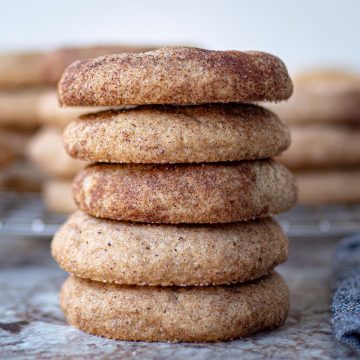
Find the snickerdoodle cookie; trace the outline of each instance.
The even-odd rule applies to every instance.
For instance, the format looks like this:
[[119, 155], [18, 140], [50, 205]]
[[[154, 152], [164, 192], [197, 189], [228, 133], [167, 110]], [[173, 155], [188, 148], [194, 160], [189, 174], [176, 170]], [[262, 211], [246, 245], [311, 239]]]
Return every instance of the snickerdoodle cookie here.
[[290, 145], [290, 135], [288, 130], [274, 114], [269, 111], [255, 105], [233, 104], [228, 105], [176, 106], [150, 106], [127, 110], [109, 111], [86, 115], [68, 125], [64, 133], [65, 146], [69, 154], [78, 159], [101, 162], [122, 163], [176, 163], [209, 162], [244, 160], [272, 157], [279, 154]]
[[296, 188], [293, 176], [284, 166], [271, 160], [256, 160], [230, 163], [200, 164], [152, 165], [148, 164], [97, 164], [89, 166], [81, 171], [74, 180], [73, 189], [75, 200], [81, 210], [97, 217], [119, 220], [154, 223], [221, 223], [241, 221], [261, 217], [266, 217], [286, 210], [293, 206], [296, 200]]
[[278, 327], [284, 322], [288, 312], [289, 304], [289, 296], [287, 286], [279, 275], [275, 273], [264, 278], [251, 282], [239, 285], [226, 285], [199, 287], [170, 287], [124, 286], [90, 281], [71, 276], [64, 284], [61, 291], [60, 300], [61, 306], [69, 323], [89, 333], [119, 340], [185, 342], [222, 341], [247, 336], [261, 330]]
[[266, 275], [278, 264], [286, 260], [287, 254], [288, 240], [277, 223], [269, 218], [258, 220], [218, 225], [168, 225], [129, 223], [95, 218], [82, 212], [74, 213], [57, 233], [52, 243], [52, 255], [64, 270], [78, 277], [104, 282], [138, 285], [160, 285], [164, 286], [175, 285], [183, 286], [196, 285], [213, 285], [233, 283], [251, 280]]
[[293, 86], [285, 66], [279, 58], [266, 53], [254, 51], [243, 52], [239, 51], [215, 51], [185, 47], [166, 47], [155, 51], [138, 54], [124, 54], [110, 55], [75, 62], [66, 69], [58, 85], [58, 92], [60, 103], [64, 106], [99, 106], [165, 104], [176, 104], [181, 105], [194, 104], [265, 101], [280, 101], [288, 98], [292, 95]]

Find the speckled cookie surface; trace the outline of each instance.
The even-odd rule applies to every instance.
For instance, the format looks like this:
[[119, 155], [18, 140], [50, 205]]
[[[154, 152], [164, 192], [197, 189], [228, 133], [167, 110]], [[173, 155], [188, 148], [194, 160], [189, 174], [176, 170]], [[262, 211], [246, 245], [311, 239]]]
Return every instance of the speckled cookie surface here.
[[294, 94], [288, 102], [269, 106], [276, 113], [277, 113], [284, 122], [288, 124], [343, 123], [360, 123], [360, 77], [358, 74], [332, 70], [334, 71], [316, 71], [300, 74], [294, 78]]
[[69, 154], [76, 158], [100, 162], [123, 163], [175, 163], [208, 162], [243, 160], [272, 157], [280, 153], [290, 145], [290, 135], [288, 130], [274, 114], [260, 107], [252, 105], [229, 104], [225, 105], [172, 107], [168, 106], [152, 106], [120, 111], [109, 111], [86, 115], [68, 125], [64, 133], [64, 143]]
[[197, 287], [146, 287], [111, 285], [70, 277], [63, 285], [60, 298], [61, 306], [69, 323], [74, 326], [89, 333], [114, 339], [140, 341], [198, 342], [213, 341], [223, 341], [250, 335], [260, 330], [278, 327], [285, 321], [289, 306], [289, 298], [287, 286], [279, 275], [274, 274], [265, 278], [241, 285]]
[[235, 51], [213, 51], [195, 48], [181, 47], [167, 47], [155, 51], [139, 54], [124, 54], [110, 55], [76, 62], [66, 69], [58, 85], [58, 92], [60, 103], [64, 106], [95, 106], [165, 104], [177, 104], [182, 105], [192, 104], [267, 101], [277, 101], [289, 98], [292, 93], [292, 83], [285, 66], [280, 59], [267, 53], [252, 51], [245, 52]]
[[360, 170], [353, 169], [355, 170], [339, 170], [317, 171], [298, 172], [296, 175], [299, 191], [299, 203], [308, 205], [329, 204], [341, 204], [360, 203]]
[[65, 151], [63, 144], [61, 131], [55, 128], [49, 127], [44, 127], [39, 130], [29, 142], [27, 148], [27, 156], [33, 164], [45, 174], [49, 176], [59, 178], [72, 179], [77, 173], [79, 171], [87, 165], [87, 162], [74, 159], [68, 155]]
[[247, 281], [266, 275], [278, 264], [286, 260], [288, 241], [278, 224], [269, 218], [259, 220], [218, 225], [167, 225], [128, 223], [94, 218], [82, 212], [74, 213], [57, 233], [52, 243], [52, 255], [64, 270], [79, 277], [104, 282], [133, 285], [160, 285], [164, 286], [175, 285], [183, 286], [196, 285], [212, 285], [233, 283]]
[[69, 214], [77, 210], [73, 197], [71, 189], [71, 181], [68, 180], [50, 179], [45, 182], [43, 189], [43, 194], [45, 206], [47, 210], [53, 213]]
[[282, 165], [270, 160], [258, 160], [231, 163], [162, 165], [106, 164], [91, 165], [80, 172], [75, 179], [73, 185], [74, 198], [80, 209], [97, 217], [120, 220], [155, 223], [220, 223], [241, 221], [261, 217], [266, 217], [286, 210], [293, 206], [296, 200], [296, 188], [292, 174]]
[[42, 68], [42, 76], [45, 81], [50, 84], [56, 85], [60, 79], [63, 72], [69, 65], [75, 61], [92, 58], [109, 54], [126, 53], [135, 53], [148, 51], [154, 49], [154, 47], [140, 47], [132, 46], [110, 45], [93, 45], [95, 46], [73, 47], [68, 47], [57, 49], [45, 55]]
[[360, 165], [360, 128], [356, 127], [350, 127], [342, 125], [320, 125], [292, 126], [291, 133], [292, 140], [290, 148], [279, 157], [279, 160], [291, 169], [314, 169], [339, 168], [353, 167]]

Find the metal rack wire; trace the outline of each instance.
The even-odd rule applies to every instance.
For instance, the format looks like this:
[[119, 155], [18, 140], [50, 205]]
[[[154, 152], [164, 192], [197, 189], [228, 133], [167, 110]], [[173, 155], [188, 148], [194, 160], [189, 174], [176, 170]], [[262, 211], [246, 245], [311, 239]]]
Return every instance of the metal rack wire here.
[[[20, 193], [0, 191], [0, 237], [5, 236], [42, 237], [46, 238], [51, 237], [59, 227], [66, 220], [66, 215], [49, 214], [44, 207], [40, 195], [33, 193]], [[356, 232], [360, 232], [360, 204], [348, 206], [343, 205], [310, 207], [298, 206], [288, 212], [275, 216], [289, 236], [300, 237], [345, 236]]]

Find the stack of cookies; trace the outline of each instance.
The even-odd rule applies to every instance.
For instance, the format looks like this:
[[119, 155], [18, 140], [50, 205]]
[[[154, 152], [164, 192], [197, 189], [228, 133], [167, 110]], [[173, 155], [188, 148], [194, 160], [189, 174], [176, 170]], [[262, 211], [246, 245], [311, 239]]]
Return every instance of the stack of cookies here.
[[275, 105], [271, 108], [290, 126], [292, 134], [292, 143], [290, 149], [283, 154], [279, 160], [296, 172], [299, 186], [299, 202], [306, 204], [347, 203], [360, 202], [360, 75], [352, 73], [337, 70], [315, 71], [299, 74], [295, 79], [295, 94], [288, 103]]
[[27, 155], [30, 160], [46, 177], [43, 188], [43, 196], [46, 208], [51, 212], [62, 213], [70, 213], [76, 210], [71, 191], [71, 183], [76, 173], [87, 164], [83, 162], [72, 158], [65, 152], [62, 139], [62, 132], [65, 126], [72, 120], [76, 119], [82, 114], [94, 111], [100, 111], [100, 108], [80, 107], [69, 109], [61, 109], [58, 103], [55, 87], [66, 67], [76, 60], [114, 53], [133, 52], [140, 52], [145, 48], [124, 46], [91, 46], [85, 47], [61, 48], [45, 54], [42, 63], [42, 77], [45, 83], [51, 86], [51, 90], [47, 91], [41, 98], [38, 104], [38, 115], [43, 126], [31, 140], [27, 149]]
[[266, 100], [279, 101], [288, 98], [292, 92], [292, 84], [284, 64], [276, 57], [262, 52], [213, 51], [182, 47], [170, 47], [147, 53], [111, 55], [74, 63], [65, 72], [59, 84], [59, 99], [63, 106], [113, 106], [136, 105], [134, 109], [105, 111], [83, 116], [69, 124], [64, 133], [66, 150], [76, 158], [97, 163], [87, 167], [78, 174], [73, 183], [73, 195], [80, 210], [71, 216], [55, 236], [52, 245], [52, 254], [62, 268], [72, 274], [62, 287], [61, 306], [69, 323], [89, 333], [116, 339], [152, 341], [220, 341], [246, 336], [263, 329], [278, 327], [284, 322], [288, 311], [288, 290], [285, 283], [272, 269], [287, 258], [288, 241], [278, 225], [270, 216], [289, 209], [297, 201], [293, 175], [283, 166], [270, 159], [287, 148], [290, 140], [288, 130], [273, 113], [258, 106], [243, 103]]

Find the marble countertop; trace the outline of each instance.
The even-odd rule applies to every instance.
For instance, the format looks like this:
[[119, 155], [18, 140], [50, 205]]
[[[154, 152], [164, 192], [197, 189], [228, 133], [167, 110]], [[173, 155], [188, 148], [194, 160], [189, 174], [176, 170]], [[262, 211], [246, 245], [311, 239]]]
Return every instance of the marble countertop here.
[[281, 329], [258, 334], [249, 338], [226, 343], [206, 344], [194, 344], [138, 343], [115, 341], [86, 334], [67, 325], [58, 305], [58, 291], [67, 274], [57, 268], [49, 254], [49, 241], [42, 239], [0, 239], [0, 359], [14, 358], [19, 359], [96, 359], [100, 358], [113, 359], [123, 358], [128, 359], [140, 358], [149, 359], [255, 359], [349, 359], [356, 358], [354, 353], [333, 340], [328, 320], [328, 312], [330, 293], [329, 285], [330, 279], [329, 261], [336, 239], [292, 239], [291, 244], [291, 253], [288, 262], [278, 268], [289, 284], [291, 295], [291, 311], [285, 324]]

